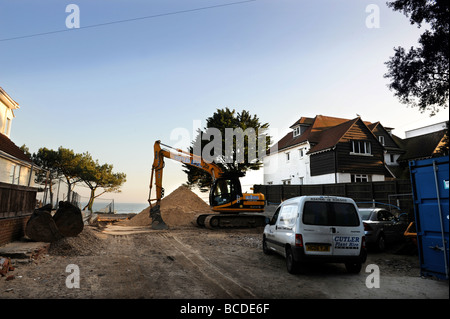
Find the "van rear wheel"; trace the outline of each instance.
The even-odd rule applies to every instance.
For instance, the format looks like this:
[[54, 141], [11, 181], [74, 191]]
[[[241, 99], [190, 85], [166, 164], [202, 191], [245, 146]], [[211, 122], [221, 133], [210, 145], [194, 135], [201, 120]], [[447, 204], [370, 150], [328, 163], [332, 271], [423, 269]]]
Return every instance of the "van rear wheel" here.
[[347, 272], [355, 274], [359, 273], [361, 271], [362, 265], [362, 264], [357, 262], [355, 263], [345, 263], [345, 264], [347, 271]]
[[286, 248], [286, 263], [287, 271], [291, 274], [297, 274], [299, 271], [299, 263], [296, 261], [295, 261], [291, 248], [287, 247], [289, 248]]

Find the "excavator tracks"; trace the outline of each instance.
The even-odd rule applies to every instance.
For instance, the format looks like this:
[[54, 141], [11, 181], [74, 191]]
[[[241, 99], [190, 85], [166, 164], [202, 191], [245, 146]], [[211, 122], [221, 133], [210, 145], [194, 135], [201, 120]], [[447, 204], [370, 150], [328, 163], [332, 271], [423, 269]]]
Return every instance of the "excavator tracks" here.
[[266, 218], [264, 215], [256, 213], [242, 213], [238, 214], [203, 214], [197, 217], [197, 225], [201, 227], [205, 227], [211, 229], [234, 228], [247, 228], [264, 227], [266, 223]]

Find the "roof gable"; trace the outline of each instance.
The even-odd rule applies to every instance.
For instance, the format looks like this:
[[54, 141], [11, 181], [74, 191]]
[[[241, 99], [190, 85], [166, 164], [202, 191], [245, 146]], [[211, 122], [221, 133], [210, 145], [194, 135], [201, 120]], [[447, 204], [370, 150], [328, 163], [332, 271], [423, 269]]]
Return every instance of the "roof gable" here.
[[30, 158], [16, 145], [5, 135], [1, 133], [0, 134], [0, 151], [2, 151], [20, 160], [31, 163], [32, 162]]
[[307, 142], [309, 142], [312, 146], [309, 152], [310, 153], [328, 149], [335, 146], [355, 123], [359, 121], [367, 128], [369, 134], [373, 135], [372, 130], [367, 126], [374, 124], [362, 121], [360, 117], [351, 120], [347, 119], [318, 115], [313, 119], [303, 117], [291, 126], [291, 128], [295, 126], [307, 123], [311, 125], [299, 136], [293, 137], [293, 133], [289, 132], [272, 147], [271, 151], [277, 151], [292, 147]]
[[329, 149], [335, 146], [345, 135], [350, 128], [360, 119], [357, 118], [352, 120], [348, 120], [336, 126], [323, 130], [319, 133], [317, 137], [318, 143], [310, 149], [308, 153], [312, 153]]
[[19, 108], [19, 104], [15, 101], [0, 87], [0, 102], [1, 102], [6, 106], [12, 110], [17, 109]]

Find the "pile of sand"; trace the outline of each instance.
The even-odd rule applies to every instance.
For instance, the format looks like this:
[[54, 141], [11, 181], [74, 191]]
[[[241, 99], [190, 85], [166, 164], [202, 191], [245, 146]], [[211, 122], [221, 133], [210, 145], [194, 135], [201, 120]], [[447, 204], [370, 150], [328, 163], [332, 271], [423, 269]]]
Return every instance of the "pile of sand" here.
[[[166, 197], [162, 199], [160, 208], [162, 219], [169, 227], [178, 226], [189, 226], [196, 225], [196, 220], [198, 215], [212, 212], [208, 204], [199, 197], [188, 188], [184, 186], [181, 186]], [[149, 226], [152, 224], [152, 220], [149, 215], [150, 207], [147, 207], [131, 219], [125, 222], [127, 226]]]

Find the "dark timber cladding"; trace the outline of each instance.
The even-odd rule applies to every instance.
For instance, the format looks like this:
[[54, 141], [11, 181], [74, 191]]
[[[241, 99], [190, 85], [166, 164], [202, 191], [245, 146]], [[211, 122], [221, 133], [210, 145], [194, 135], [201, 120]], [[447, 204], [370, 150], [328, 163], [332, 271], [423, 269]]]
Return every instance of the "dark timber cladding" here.
[[336, 168], [335, 157], [335, 151], [333, 150], [318, 153], [311, 155], [310, 160], [310, 164], [311, 176], [315, 176], [320, 175], [334, 173]]
[[[362, 121], [356, 121], [342, 137], [336, 145], [335, 148], [311, 154], [310, 169], [311, 167], [311, 176], [314, 176], [336, 172], [345, 173], [361, 173], [363, 170], [365, 174], [384, 174], [384, 152], [383, 147]], [[352, 154], [352, 141], [359, 141], [370, 142], [371, 150], [371, 154]]]

